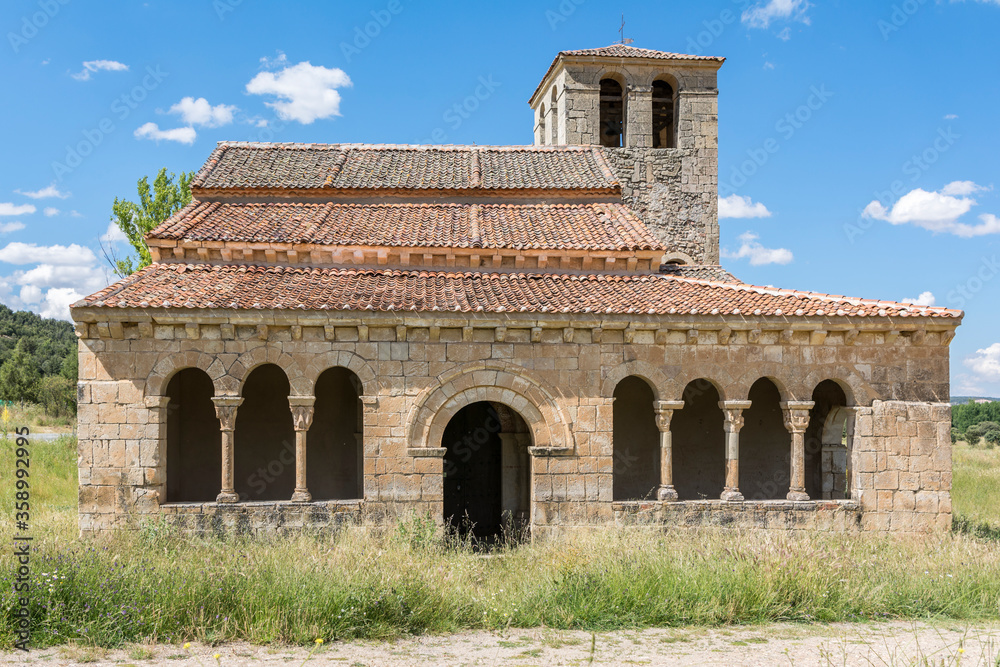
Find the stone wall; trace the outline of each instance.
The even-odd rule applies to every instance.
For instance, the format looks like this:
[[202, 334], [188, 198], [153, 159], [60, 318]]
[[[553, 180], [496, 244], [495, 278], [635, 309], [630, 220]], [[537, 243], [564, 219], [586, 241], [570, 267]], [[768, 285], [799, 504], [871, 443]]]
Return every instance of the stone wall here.
[[[909, 317], [906, 332], [888, 328], [901, 323], [872, 320], [864, 325], [837, 317], [797, 322], [782, 318], [748, 318], [739, 324], [709, 315], [681, 320], [637, 315], [629, 319], [587, 320], [570, 315], [548, 315], [544, 321], [523, 313], [499, 319], [448, 314], [429, 320], [416, 315], [372, 313], [363, 322], [335, 313], [148, 310], [96, 309], [74, 311], [80, 342], [79, 427], [80, 527], [84, 533], [133, 524], [145, 517], [202, 514], [211, 518], [184, 519], [183, 526], [202, 527], [232, 513], [247, 514], [249, 525], [295, 526], [297, 509], [223, 509], [215, 504], [165, 506], [166, 387], [172, 374], [185, 367], [201, 368], [212, 378], [217, 402], [238, 398], [249, 371], [267, 362], [279, 365], [288, 377], [293, 397], [313, 397], [318, 376], [333, 365], [351, 369], [362, 383], [364, 496], [357, 510], [377, 516], [416, 511], [442, 518], [442, 433], [452, 414], [474, 401], [494, 401], [514, 408], [531, 428], [530, 464], [533, 475], [532, 528], [613, 522], [618, 511], [613, 508], [613, 393], [619, 381], [633, 374], [647, 380], [658, 401], [680, 401], [686, 384], [698, 378], [710, 379], [723, 401], [745, 401], [755, 380], [771, 377], [785, 400], [808, 401], [819, 381], [837, 380], [857, 408], [857, 427], [852, 433], [852, 499], [860, 504], [864, 529], [903, 530], [945, 529], [950, 521], [950, 442], [948, 398], [948, 348], [954, 325]], [[674, 508], [659, 510], [663, 522], [675, 522]]]

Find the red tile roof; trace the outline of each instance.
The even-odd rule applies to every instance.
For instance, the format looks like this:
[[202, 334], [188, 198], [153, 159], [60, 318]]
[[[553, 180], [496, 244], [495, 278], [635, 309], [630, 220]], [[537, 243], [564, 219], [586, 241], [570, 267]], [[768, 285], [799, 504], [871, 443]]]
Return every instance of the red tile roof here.
[[500, 147], [339, 144], [285, 144], [221, 142], [191, 183], [196, 196], [200, 191], [282, 189], [323, 192], [408, 190], [481, 191], [532, 190], [578, 191], [617, 193], [620, 187], [599, 149], [576, 146], [555, 147], [513, 146]]
[[217, 202], [194, 202], [150, 233], [150, 243], [156, 246], [155, 239], [202, 241], [262, 242], [360, 246], [547, 249], [556, 250], [608, 250], [615, 251], [666, 250], [630, 208], [618, 203], [508, 205], [502, 204], [432, 204], [392, 203], [384, 204], [292, 203], [285, 202], [241, 203]]
[[274, 309], [380, 311], [525, 312], [619, 314], [782, 316], [932, 317], [957, 318], [963, 314], [959, 311], [734, 284], [718, 283], [661, 275], [595, 275], [419, 271], [166, 264], [155, 264], [73, 305], [79, 307]]

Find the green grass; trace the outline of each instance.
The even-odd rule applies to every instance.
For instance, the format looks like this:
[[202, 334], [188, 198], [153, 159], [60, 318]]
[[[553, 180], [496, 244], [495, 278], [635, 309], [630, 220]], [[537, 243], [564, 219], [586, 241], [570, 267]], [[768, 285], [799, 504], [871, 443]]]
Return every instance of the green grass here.
[[[444, 546], [417, 521], [391, 527], [360, 526], [331, 535], [299, 535], [256, 540], [183, 537], [152, 524], [145, 530], [81, 540], [76, 537], [74, 444], [34, 445], [32, 470], [42, 514], [32, 516], [36, 548], [31, 566], [37, 588], [32, 600], [33, 646], [64, 644], [105, 647], [168, 642], [245, 640], [256, 643], [283, 642], [306, 645], [320, 638], [384, 638], [410, 633], [539, 626], [596, 631], [631, 628], [773, 622], [940, 618], [975, 621], [1000, 619], [1000, 551], [996, 543], [961, 534], [929, 537], [702, 530], [614, 530], [506, 548], [486, 559], [463, 545]], [[8, 443], [0, 455], [0, 539], [9, 545], [12, 448]], [[11, 557], [6, 549], [0, 568], [0, 603], [9, 613], [13, 606]], [[981, 497], [961, 487], [986, 475], [960, 473], [956, 455], [956, 505]], [[11, 622], [0, 623], [0, 647], [12, 646]], [[995, 508], [980, 508], [983, 521], [994, 516]]]
[[1000, 448], [970, 447], [961, 441], [953, 448], [953, 508], [957, 514], [974, 522], [987, 522], [1000, 527]]

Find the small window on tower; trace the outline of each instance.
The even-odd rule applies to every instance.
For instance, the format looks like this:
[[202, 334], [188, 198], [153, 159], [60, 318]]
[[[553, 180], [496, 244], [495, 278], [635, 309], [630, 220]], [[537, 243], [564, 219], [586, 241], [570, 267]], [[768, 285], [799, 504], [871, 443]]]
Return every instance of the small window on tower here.
[[654, 81], [652, 95], [653, 148], [676, 148], [674, 124], [674, 98], [672, 86], [663, 81]]
[[544, 145], [547, 143], [546, 126], [546, 109], [544, 104], [542, 104], [539, 111], [538, 132], [539, 130], [539, 141], [540, 145]]
[[600, 142], [603, 147], [620, 147], [624, 146], [625, 124], [625, 109], [623, 89], [620, 83], [613, 79], [603, 79], [600, 83]]

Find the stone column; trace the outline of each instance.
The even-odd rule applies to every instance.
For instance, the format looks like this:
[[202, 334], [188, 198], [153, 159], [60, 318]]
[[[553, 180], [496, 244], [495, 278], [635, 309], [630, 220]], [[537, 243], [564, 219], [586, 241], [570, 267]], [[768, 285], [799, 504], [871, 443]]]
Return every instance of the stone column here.
[[291, 500], [293, 502], [311, 502], [311, 495], [307, 488], [307, 435], [313, 419], [314, 411], [315, 396], [289, 396], [289, 402], [293, 418], [293, 424], [295, 432], [296, 446], [296, 475], [295, 488]]
[[625, 97], [627, 101], [625, 110], [626, 118], [626, 136], [623, 141], [623, 145], [632, 148], [652, 148], [652, 86], [636, 85], [626, 88]]
[[657, 425], [660, 432], [660, 485], [657, 492], [657, 499], [663, 501], [674, 501], [678, 499], [678, 495], [673, 485], [672, 472], [672, 437], [670, 426], [674, 411], [684, 408], [684, 401], [656, 401], [654, 405]]
[[739, 490], [739, 434], [744, 424], [743, 411], [751, 406], [751, 401], [720, 401], [719, 406], [723, 410], [725, 418], [724, 426], [726, 434], [726, 478], [725, 487], [720, 497], [723, 501], [743, 501], [744, 497]]
[[156, 439], [148, 442], [140, 440], [140, 466], [145, 468], [145, 483], [158, 495], [158, 502], [162, 504], [167, 501], [166, 472], [168, 440], [168, 429], [167, 424], [170, 398], [166, 396], [147, 396], [144, 400], [149, 413], [149, 425], [155, 425]]
[[217, 396], [212, 399], [215, 405], [216, 415], [220, 421], [222, 441], [222, 463], [221, 490], [217, 497], [217, 503], [238, 503], [239, 497], [234, 488], [234, 435], [237, 410], [243, 401], [243, 397], [223, 396]]
[[809, 411], [815, 406], [813, 401], [790, 401], [779, 404], [783, 411], [784, 423], [792, 438], [791, 444], [790, 489], [786, 497], [792, 501], [806, 501], [810, 500], [805, 488], [805, 445], [804, 436], [809, 424], [810, 415]]

